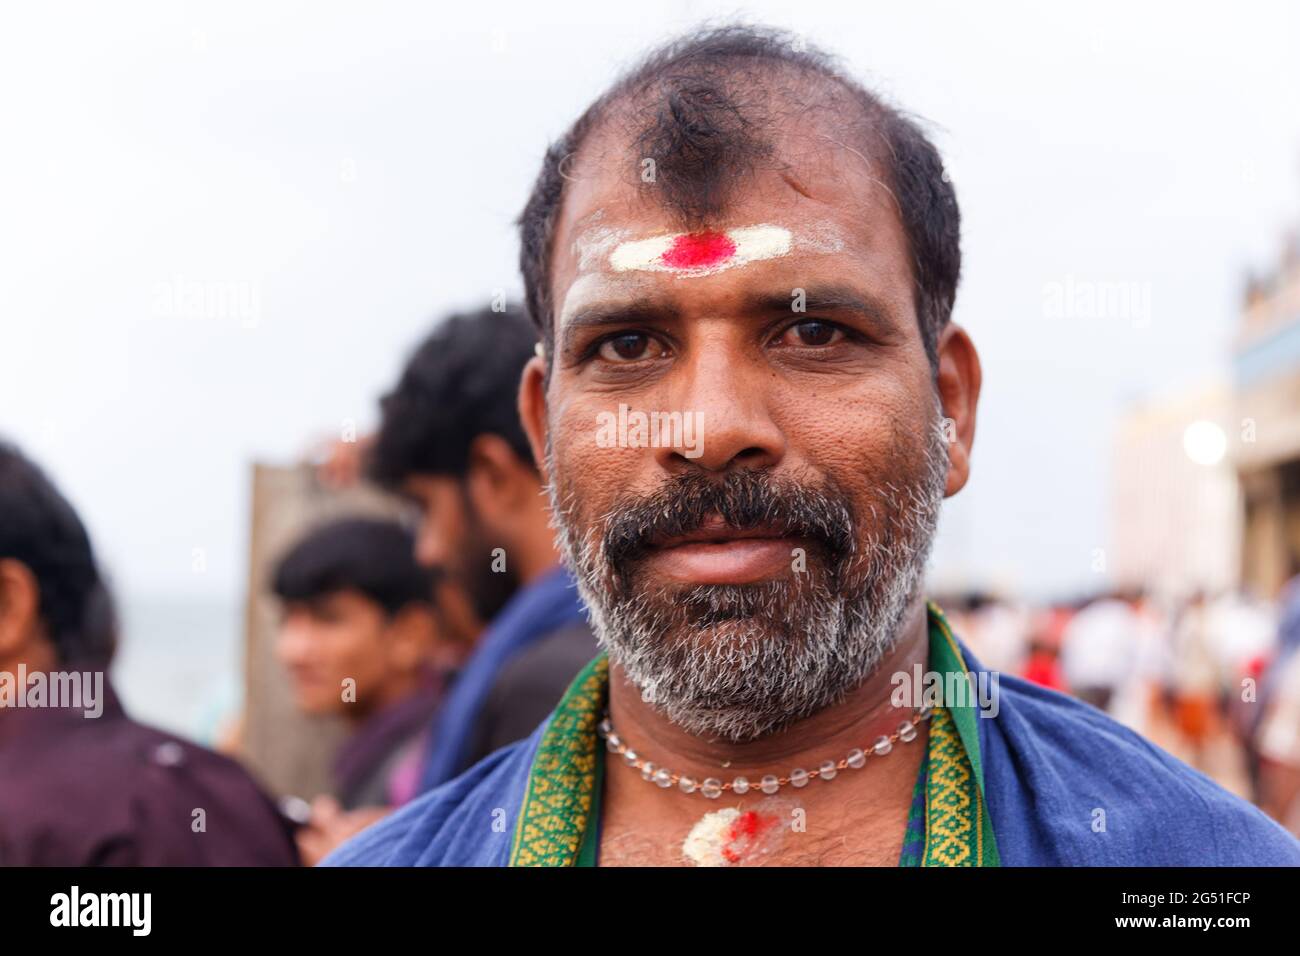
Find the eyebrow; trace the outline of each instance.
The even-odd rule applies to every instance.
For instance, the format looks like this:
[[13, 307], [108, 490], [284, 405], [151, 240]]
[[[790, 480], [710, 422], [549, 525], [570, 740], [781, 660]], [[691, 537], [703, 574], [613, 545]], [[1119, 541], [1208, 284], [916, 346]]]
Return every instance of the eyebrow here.
[[[892, 311], [876, 296], [846, 285], [834, 284], [800, 286], [778, 293], [760, 293], [749, 298], [743, 307], [750, 313], [780, 314], [805, 314], [813, 316], [819, 313], [851, 312], [861, 317], [869, 326], [872, 334], [885, 335], [897, 334], [898, 326]], [[793, 311], [796, 288], [803, 291], [803, 309], [797, 313]]]
[[[877, 297], [845, 285], [818, 285], [805, 287], [793, 287], [788, 291], [771, 291], [757, 292], [744, 298], [738, 310], [741, 314], [770, 316], [786, 314], [814, 316], [819, 313], [852, 312], [866, 322], [872, 335], [892, 336], [898, 333], [897, 322], [891, 311]], [[594, 329], [649, 323], [663, 323], [681, 320], [682, 309], [673, 300], [656, 297], [639, 297], [635, 300], [597, 303], [579, 310], [564, 322], [560, 339], [561, 352], [571, 352], [579, 335]], [[802, 289], [804, 295], [802, 311], [793, 312], [796, 289]]]
[[562, 324], [560, 345], [561, 351], [566, 353], [572, 351], [576, 339], [581, 333], [600, 328], [655, 322], [663, 323], [678, 320], [682, 313], [672, 301], [651, 297], [640, 297], [633, 301], [622, 302], [599, 303], [581, 309]]

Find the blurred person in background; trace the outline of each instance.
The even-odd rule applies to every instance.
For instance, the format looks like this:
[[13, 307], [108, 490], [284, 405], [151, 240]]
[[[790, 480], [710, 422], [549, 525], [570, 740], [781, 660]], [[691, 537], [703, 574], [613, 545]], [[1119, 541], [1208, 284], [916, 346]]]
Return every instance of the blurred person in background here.
[[1300, 554], [1292, 559], [1292, 577], [1279, 596], [1280, 617], [1277, 648], [1260, 682], [1258, 705], [1260, 716], [1254, 736], [1254, 750], [1258, 758], [1257, 776], [1258, 800], [1261, 807], [1293, 833], [1300, 835]]
[[1024, 608], [1014, 602], [982, 594], [973, 594], [970, 599], [965, 621], [970, 645], [990, 669], [1015, 673], [1022, 669], [1028, 649], [1028, 616]]
[[[42, 472], [12, 445], [0, 443], [0, 865], [296, 865], [298, 858], [287, 822], [249, 775], [234, 761], [129, 719], [106, 676], [117, 643], [115, 615], [86, 531], [74, 510]], [[76, 678], [82, 686], [80, 706], [65, 698], [36, 700], [31, 692], [42, 680], [50, 686]], [[87, 696], [91, 687], [98, 688], [93, 706]]]
[[1260, 799], [1259, 778], [1259, 757], [1256, 745], [1256, 734], [1261, 713], [1260, 692], [1265, 670], [1274, 654], [1279, 634], [1278, 608], [1243, 589], [1227, 590], [1213, 605], [1211, 616], [1215, 655], [1219, 677], [1220, 704], [1217, 709], [1224, 729], [1230, 736], [1232, 750], [1246, 776], [1247, 789], [1257, 803]]
[[1211, 606], [1205, 593], [1198, 590], [1183, 609], [1174, 627], [1172, 664], [1170, 673], [1174, 722], [1181, 737], [1192, 753], [1189, 762], [1198, 767], [1203, 767], [1207, 742], [1221, 726], [1218, 713], [1220, 698], [1219, 668], [1216, 659]]
[[395, 521], [358, 516], [331, 522], [308, 533], [283, 556], [273, 574], [273, 591], [283, 604], [276, 651], [291, 677], [297, 705], [306, 714], [342, 717], [352, 732], [334, 757], [335, 796], [317, 797], [309, 824], [297, 833], [303, 860], [310, 866], [340, 842], [415, 796], [423, 769], [429, 724], [443, 701], [451, 663], [441, 647], [439, 614], [434, 603], [435, 574], [414, 561], [414, 536]]
[[420, 789], [429, 789], [451, 779], [497, 749], [531, 733], [552, 710], [575, 675], [599, 652], [571, 577], [560, 566], [543, 486], [518, 417], [517, 398], [521, 375], [539, 339], [524, 311], [513, 307], [499, 312], [486, 309], [449, 317], [416, 349], [394, 389], [382, 399], [382, 422], [370, 449], [369, 474], [378, 484], [411, 500], [421, 513], [415, 553], [422, 564], [444, 567], [487, 627], [457, 677], [435, 726]]
[[1068, 606], [1060, 605], [1041, 610], [1032, 616], [1027, 651], [1021, 673], [1023, 678], [1033, 683], [1061, 692], [1069, 692], [1060, 665], [1061, 636], [1073, 612]]
[[1073, 616], [1062, 634], [1061, 666], [1064, 677], [1073, 694], [1101, 710], [1108, 711], [1116, 690], [1128, 675], [1137, 641], [1138, 621], [1131, 602], [1116, 595], [1108, 595], [1094, 600]]
[[[459, 666], [468, 655], [484, 626], [471, 604], [469, 597], [461, 586], [438, 568], [434, 581], [435, 600], [440, 626], [439, 655], [452, 670]], [[332, 438], [317, 441], [307, 452], [306, 459], [315, 469], [316, 478], [322, 486], [333, 491], [345, 491], [366, 480], [366, 469], [376, 436], [372, 434], [359, 436], [352, 440]]]
[[1162, 716], [1165, 691], [1173, 664], [1169, 642], [1168, 627], [1157, 605], [1140, 589], [1132, 589], [1124, 596], [1133, 613], [1131, 633], [1133, 644], [1129, 657], [1130, 665], [1121, 677], [1111, 704], [1111, 713], [1120, 721], [1145, 736], [1151, 736], [1155, 724]]

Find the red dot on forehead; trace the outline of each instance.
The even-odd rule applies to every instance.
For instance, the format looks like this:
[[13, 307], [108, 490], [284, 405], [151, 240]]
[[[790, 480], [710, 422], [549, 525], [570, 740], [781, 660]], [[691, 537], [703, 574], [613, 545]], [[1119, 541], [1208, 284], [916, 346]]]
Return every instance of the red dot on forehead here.
[[708, 231], [677, 236], [670, 248], [663, 253], [661, 260], [665, 265], [674, 268], [698, 268], [716, 265], [731, 257], [736, 251], [735, 242], [722, 232]]

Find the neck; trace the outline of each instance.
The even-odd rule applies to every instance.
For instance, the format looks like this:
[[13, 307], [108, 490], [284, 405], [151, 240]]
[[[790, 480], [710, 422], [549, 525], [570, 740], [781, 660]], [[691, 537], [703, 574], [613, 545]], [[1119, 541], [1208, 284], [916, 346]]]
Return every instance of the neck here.
[[346, 720], [354, 727], [361, 724], [398, 702], [416, 693], [421, 689], [425, 679], [423, 672], [416, 671], [391, 677], [382, 683], [381, 690], [370, 696], [370, 705], [363, 710], [352, 707], [345, 709]]
[[[866, 749], [877, 737], [894, 733], [899, 723], [911, 715], [911, 709], [901, 711], [891, 703], [894, 673], [911, 671], [915, 664], [927, 665], [928, 631], [924, 602], [918, 601], [907, 615], [892, 649], [873, 672], [842, 701], [783, 730], [758, 740], [737, 743], [694, 736], [677, 727], [641, 698], [639, 690], [627, 681], [620, 667], [611, 667], [610, 720], [622, 740], [642, 758], [698, 780], [714, 777], [725, 783], [738, 775], [745, 775], [754, 786], [764, 773], [785, 776], [796, 766], [811, 771], [827, 760], [838, 760], [856, 748]], [[916, 771], [917, 761], [890, 758], [882, 764]], [[614, 774], [616, 781], [637, 775], [629, 772]], [[871, 780], [880, 781], [886, 773], [869, 774]], [[903, 746], [916, 750], [916, 743]]]

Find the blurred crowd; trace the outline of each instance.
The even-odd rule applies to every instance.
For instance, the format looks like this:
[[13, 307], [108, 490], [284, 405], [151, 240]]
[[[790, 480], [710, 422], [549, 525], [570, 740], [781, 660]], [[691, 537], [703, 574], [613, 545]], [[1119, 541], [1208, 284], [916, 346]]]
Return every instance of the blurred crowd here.
[[[522, 370], [535, 357], [536, 332], [524, 313], [485, 309], [447, 318], [417, 347], [382, 402], [375, 434], [335, 445], [319, 467], [319, 480], [330, 487], [370, 482], [403, 503], [404, 519], [354, 516], [314, 525], [275, 559], [273, 573], [261, 585], [278, 603], [276, 654], [301, 713], [341, 718], [349, 733], [333, 759], [331, 792], [295, 803], [270, 799], [238, 761], [132, 721], [106, 677], [121, 636], [108, 587], [80, 517], [41, 468], [13, 445], [0, 443], [0, 864], [313, 864], [359, 830], [534, 730], [598, 649], [571, 581], [560, 565], [535, 456], [520, 427], [515, 397]], [[1195, 594], [1173, 602], [1131, 592], [1036, 607], [975, 594], [939, 599], [982, 664], [1099, 707], [1254, 801], [1298, 833], [1300, 824], [1300, 586], [1294, 583], [1274, 605], [1236, 594]]]
[[1300, 576], [1295, 576], [1274, 603], [1237, 591], [1208, 594], [1197, 590], [1180, 597], [1154, 596], [1139, 589], [1100, 593], [1080, 599], [1034, 605], [977, 593], [951, 596], [943, 603], [956, 629], [984, 665], [1080, 699], [1100, 709], [1265, 810], [1295, 833], [1300, 832], [1300, 653]]

